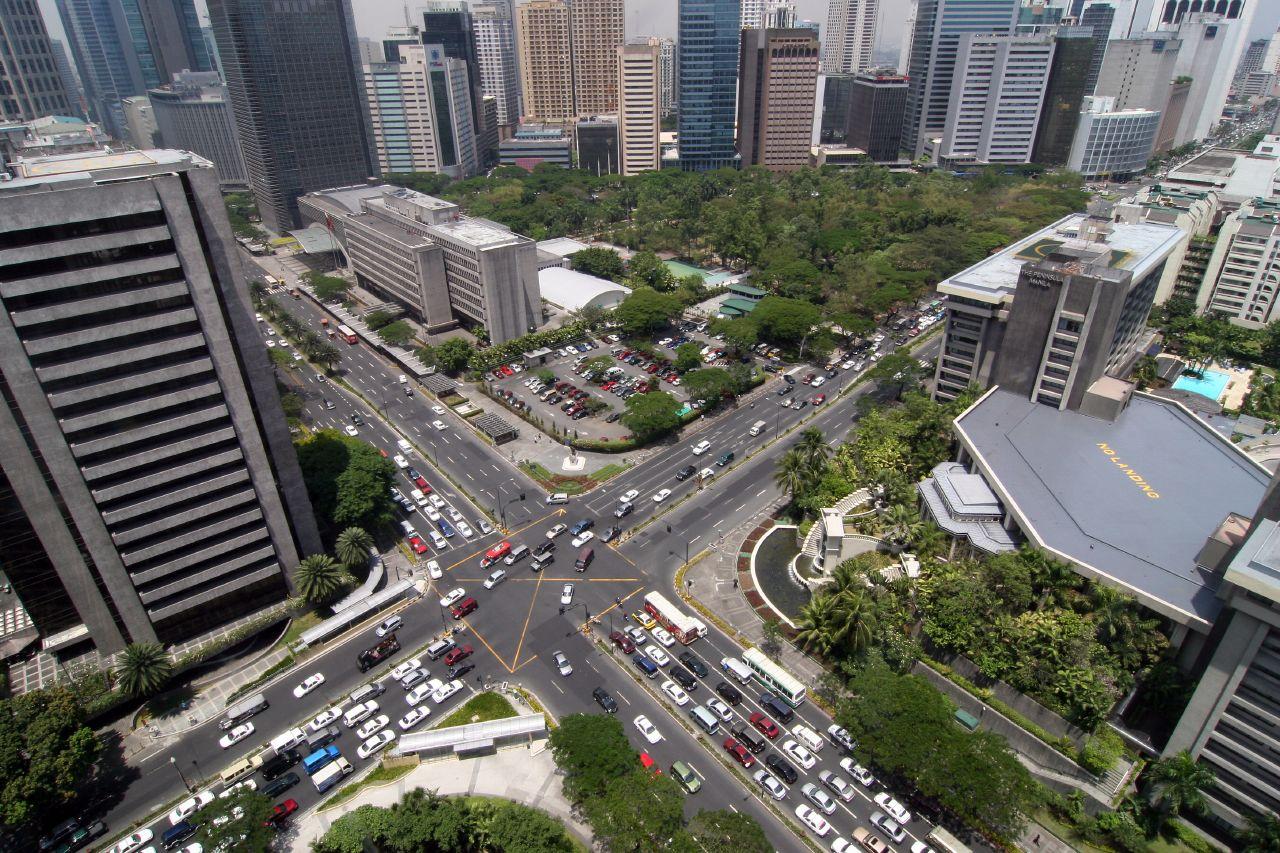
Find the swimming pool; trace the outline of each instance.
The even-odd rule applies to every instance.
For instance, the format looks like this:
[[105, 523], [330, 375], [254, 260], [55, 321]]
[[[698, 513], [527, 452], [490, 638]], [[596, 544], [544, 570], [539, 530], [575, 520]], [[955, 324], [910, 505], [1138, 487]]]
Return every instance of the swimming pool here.
[[1182, 375], [1174, 383], [1172, 387], [1177, 390], [1183, 390], [1199, 394], [1213, 400], [1218, 401], [1230, 379], [1230, 375], [1217, 371], [1205, 369], [1202, 376], [1188, 375]]

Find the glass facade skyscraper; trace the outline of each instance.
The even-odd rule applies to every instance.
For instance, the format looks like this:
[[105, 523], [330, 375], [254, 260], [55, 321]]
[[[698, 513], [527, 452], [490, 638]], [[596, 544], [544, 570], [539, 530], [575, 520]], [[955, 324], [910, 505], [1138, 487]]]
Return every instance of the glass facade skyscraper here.
[[678, 139], [681, 169], [688, 171], [703, 171], [736, 166], [735, 127], [741, 8], [740, 0], [680, 0], [678, 10], [678, 80], [679, 96]]

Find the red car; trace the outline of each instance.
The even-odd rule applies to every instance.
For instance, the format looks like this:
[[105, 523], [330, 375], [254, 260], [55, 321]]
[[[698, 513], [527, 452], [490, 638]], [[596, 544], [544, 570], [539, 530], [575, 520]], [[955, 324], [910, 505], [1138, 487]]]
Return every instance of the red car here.
[[755, 758], [748, 749], [731, 736], [724, 741], [724, 748], [745, 768], [749, 768], [753, 766], [755, 762]]
[[487, 550], [480, 563], [481, 568], [486, 568], [495, 563], [507, 555], [511, 550], [511, 545], [509, 541], [505, 540]]
[[751, 724], [764, 735], [771, 740], [776, 739], [780, 733], [780, 731], [776, 724], [765, 715], [759, 712], [755, 712], [750, 717]]
[[418, 489], [422, 490], [424, 494], [430, 494], [431, 489], [425, 478], [420, 475], [413, 480]]
[[472, 597], [466, 597], [451, 608], [451, 615], [454, 620], [459, 620], [478, 609], [478, 602]]
[[298, 809], [298, 803], [293, 799], [288, 799], [283, 802], [274, 806], [272, 815], [264, 823], [265, 826], [277, 826], [282, 823], [293, 813]]
[[462, 645], [454, 648], [447, 653], [444, 658], [445, 665], [451, 667], [474, 653], [474, 648], [470, 645]]
[[641, 752], [639, 758], [640, 762], [643, 768], [653, 773], [653, 775], [662, 775], [662, 772], [653, 758], [646, 752]]
[[418, 536], [415, 535], [408, 538], [408, 543], [414, 552], [421, 555], [428, 552], [428, 548], [423, 540]]
[[609, 636], [610, 641], [620, 649], [623, 653], [630, 654], [635, 650], [634, 642], [628, 637], [620, 631], [613, 631]]
[[508, 366], [504, 365], [499, 368], [503, 374], [503, 375], [508, 377], [514, 374], [514, 371]]
[[816, 377], [816, 373], [810, 373], [802, 379], [802, 383], [807, 385], [811, 384]]
[[826, 398], [826, 394], [819, 394], [812, 397], [811, 404], [816, 407], [821, 405], [825, 402]]

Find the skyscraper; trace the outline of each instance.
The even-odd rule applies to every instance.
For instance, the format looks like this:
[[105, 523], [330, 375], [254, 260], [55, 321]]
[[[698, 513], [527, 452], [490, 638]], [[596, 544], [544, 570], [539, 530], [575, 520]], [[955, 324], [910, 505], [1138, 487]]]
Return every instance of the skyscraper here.
[[790, 28], [795, 26], [796, 14], [796, 4], [790, 0], [742, 0], [740, 23], [742, 29], [755, 28]]
[[1160, 110], [1140, 109], [1116, 110], [1114, 106], [1115, 99], [1109, 96], [1088, 96], [1085, 101], [1066, 167], [1088, 179], [1124, 180], [1146, 168], [1152, 153], [1161, 116]]
[[649, 37], [642, 42], [658, 48], [660, 80], [660, 109], [662, 118], [668, 116], [677, 105], [676, 45], [672, 39], [661, 37]]
[[1095, 42], [1091, 28], [1061, 26], [1054, 32], [1055, 47], [1032, 154], [1032, 162], [1044, 165], [1064, 165], [1069, 155], [1092, 64]]
[[498, 133], [496, 127], [490, 128], [483, 125], [483, 92], [472, 15], [463, 0], [428, 0], [423, 16], [422, 42], [428, 45], [439, 44], [443, 52], [443, 57], [460, 60], [464, 63], [468, 77], [473, 125], [480, 155], [486, 162], [496, 156]]
[[823, 36], [822, 70], [827, 73], [856, 73], [871, 67], [878, 26], [879, 0], [830, 0], [826, 30]]
[[645, 170], [657, 170], [660, 166], [659, 140], [661, 96], [660, 48], [655, 39], [646, 44], [627, 44], [617, 48], [619, 87], [618, 133], [619, 143], [619, 173], [625, 175], [633, 175]]
[[952, 78], [961, 36], [966, 33], [1011, 34], [1018, 16], [1019, 0], [919, 0], [910, 57], [908, 97], [903, 132], [903, 146], [914, 157], [920, 157], [944, 131], [952, 89]]
[[1112, 27], [1117, 11], [1111, 2], [1092, 3], [1081, 12], [1080, 25], [1091, 30], [1094, 40], [1094, 51], [1085, 85], [1085, 94], [1090, 95], [1095, 92], [1097, 81], [1101, 72], [1111, 35]]
[[496, 99], [498, 125], [513, 126], [519, 122], [521, 112], [519, 78], [517, 70], [515, 30], [508, 3], [503, 2], [493, 3], [479, 3], [471, 7], [482, 92]]
[[6, 121], [27, 121], [47, 115], [73, 113], [72, 107], [54, 49], [37, 6], [24, 0], [0, 0], [0, 115]]
[[248, 188], [248, 175], [235, 131], [235, 124], [228, 92], [217, 72], [186, 72], [175, 75], [172, 84], [148, 92], [162, 144], [169, 147], [192, 152], [212, 162], [216, 168], [220, 184], [224, 190], [242, 190]]
[[565, 0], [532, 0], [517, 7], [516, 31], [522, 101], [525, 119], [536, 122], [565, 122], [574, 118], [573, 65], [569, 8]]
[[819, 55], [817, 33], [806, 29], [749, 29], [741, 31], [738, 114], [738, 149], [743, 166], [761, 165], [774, 171], [791, 171], [809, 166], [810, 149]]
[[[1269, 39], [1258, 39], [1249, 43], [1245, 48], [1236, 69], [1234, 77], [1238, 81], [1245, 79], [1250, 74], [1262, 70], [1264, 61], [1269, 47]], [[1268, 69], [1268, 73], [1274, 73], [1274, 69]]]
[[1094, 94], [1115, 98], [1114, 110], [1145, 109], [1164, 110], [1170, 91], [1170, 85], [1175, 78], [1178, 59], [1182, 46], [1180, 40], [1165, 33], [1156, 33], [1145, 37], [1112, 40], [1108, 45], [1107, 54], [1097, 79]]
[[701, 171], [733, 166], [737, 163], [734, 142], [740, 23], [740, 0], [678, 0], [678, 140], [681, 169], [688, 171]]
[[574, 109], [577, 116], [590, 116], [606, 113], [616, 113], [618, 106], [618, 77], [617, 50], [624, 42], [624, 0], [573, 0], [570, 8], [573, 67]]
[[1232, 19], [1217, 15], [1190, 15], [1177, 23], [1176, 32], [1181, 45], [1175, 69], [1176, 76], [1190, 78], [1191, 82], [1174, 145], [1182, 145], [1191, 140], [1207, 138], [1219, 121], [1229, 93], [1231, 74], [1237, 63], [1243, 37], [1240, 27], [1248, 25], [1244, 19]]
[[[874, 162], [895, 162], [900, 157], [902, 121], [905, 107], [908, 84], [907, 78], [892, 73], [892, 68], [885, 71], [862, 72], [852, 79], [849, 91], [847, 115], [843, 132], [843, 140], [846, 145], [863, 150]], [[828, 78], [828, 85], [836, 78]]]
[[205, 44], [193, 0], [116, 0], [127, 24], [143, 75], [143, 83], [149, 87], [168, 83], [174, 75], [185, 70], [202, 71], [212, 70], [212, 61]]
[[[8, 404], [0, 409], [0, 544], [6, 555], [6, 575], [43, 636], [80, 632], [103, 654], [136, 642], [179, 643], [284, 601], [300, 557], [323, 550], [258, 327], [253, 316], [214, 169], [186, 151], [91, 153], [35, 161], [28, 175], [0, 184], [0, 233], [4, 234], [0, 377]], [[85, 254], [86, 240], [100, 250]]]
[[238, 134], [263, 225], [277, 234], [299, 226], [297, 198], [307, 192], [325, 187], [362, 183], [377, 172], [373, 164], [367, 106], [356, 66], [355, 29], [349, 0], [296, 0], [286, 5], [267, 0], [208, 0], [209, 11], [235, 114]]
[[54, 61], [71, 109], [71, 115], [87, 119], [89, 115], [89, 109], [80, 77], [64, 42], [55, 38], [50, 38], [50, 43]]

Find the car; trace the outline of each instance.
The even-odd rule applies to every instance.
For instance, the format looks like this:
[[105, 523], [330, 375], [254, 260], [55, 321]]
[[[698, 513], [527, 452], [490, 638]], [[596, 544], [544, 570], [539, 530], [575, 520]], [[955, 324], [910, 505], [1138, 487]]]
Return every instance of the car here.
[[699, 442], [692, 447], [692, 453], [696, 456], [701, 455], [709, 450], [712, 445], [707, 439]]
[[407, 691], [430, 677], [430, 671], [424, 667], [418, 667], [408, 672], [399, 681], [400, 685]]
[[392, 459], [399, 468], [404, 469], [408, 468], [409, 464], [408, 460], [402, 455], [397, 454]]
[[632, 654], [635, 650], [635, 645], [631, 638], [620, 631], [614, 630], [609, 635], [609, 639], [612, 644], [625, 654]]
[[372, 699], [368, 701], [355, 706], [344, 715], [344, 719], [350, 728], [354, 729], [358, 724], [371, 716], [378, 711], [379, 707], [378, 703]]
[[409, 691], [405, 698], [406, 703], [412, 706], [416, 706], [431, 695], [443, 683], [438, 679], [430, 679], [425, 682], [420, 684]]
[[362, 759], [367, 759], [383, 749], [395, 739], [396, 735], [394, 731], [387, 730], [379, 733], [367, 739], [357, 749], [357, 755]]
[[664, 646], [669, 648], [675, 644], [675, 639], [671, 634], [661, 627], [653, 627], [651, 632], [655, 639]]
[[815, 755], [805, 747], [793, 740], [788, 740], [783, 743], [781, 748], [784, 753], [807, 771], [812, 769], [817, 764], [817, 759]]
[[571, 543], [572, 547], [579, 548], [595, 538], [595, 535], [593, 531], [588, 530], [583, 532], [572, 540]]
[[472, 597], [468, 596], [455, 604], [450, 610], [451, 616], [454, 620], [459, 620], [470, 614], [478, 609], [478, 602]]
[[749, 721], [755, 728], [771, 740], [776, 739], [780, 733], [779, 727], [770, 719], [764, 714], [760, 712], [755, 712], [750, 715]]
[[645, 611], [639, 610], [630, 614], [630, 618], [643, 628], [647, 630], [651, 630], [656, 627], [657, 623], [655, 619]]
[[547, 531], [545, 535], [548, 540], [551, 540], [566, 532], [568, 529], [567, 525], [560, 523], [555, 525]]
[[697, 690], [698, 684], [698, 680], [690, 673], [680, 667], [674, 667], [669, 670], [669, 674], [672, 680], [676, 682], [686, 691], [691, 693]]
[[709, 671], [705, 664], [696, 656], [689, 652], [685, 652], [680, 654], [678, 659], [684, 667], [692, 672], [701, 679], [705, 679], [708, 675]]
[[852, 758], [846, 757], [840, 760], [840, 767], [852, 777], [856, 781], [865, 787], [870, 787], [874, 785], [875, 779], [869, 770], [857, 763]]
[[442, 685], [438, 686], [431, 696], [433, 703], [439, 705], [463, 689], [463, 684], [460, 680], [454, 679]]
[[625, 503], [634, 501], [640, 494], [639, 490], [632, 489], [629, 490], [619, 497], [619, 503]]
[[482, 534], [487, 536], [493, 532], [493, 528], [489, 521], [483, 518], [478, 521], [478, 525]]
[[264, 821], [264, 825], [269, 826], [278, 826], [287, 820], [299, 807], [296, 800], [290, 798], [281, 803], [275, 805], [271, 816]]
[[774, 799], [780, 801], [786, 798], [787, 794], [787, 789], [777, 778], [773, 776], [766, 770], [762, 768], [753, 774], [752, 778], [755, 783], [760, 786], [763, 791]]
[[382, 714], [369, 719], [355, 730], [356, 736], [362, 740], [366, 740], [386, 727], [390, 721], [388, 715]]
[[888, 853], [889, 848], [885, 841], [862, 827], [856, 827], [852, 834], [853, 840], [870, 853]]
[[831, 832], [831, 825], [823, 817], [810, 807], [802, 804], [795, 809], [795, 816], [819, 837], [824, 837]]
[[901, 825], [909, 824], [911, 820], [911, 814], [895, 799], [886, 790], [875, 795], [874, 802], [892, 817], [895, 821]]
[[725, 681], [721, 681], [716, 685], [715, 690], [729, 705], [736, 706], [741, 703], [743, 697], [740, 691]]
[[412, 550], [418, 555], [428, 553], [429, 548], [420, 536], [415, 534], [408, 537], [407, 542]]
[[131, 834], [106, 851], [106, 853], [131, 853], [138, 850], [154, 839], [154, 833], [151, 829], [143, 828]]
[[709, 710], [725, 722], [733, 722], [735, 716], [729, 706], [719, 699], [713, 697], [705, 700], [705, 704]]
[[603, 531], [600, 536], [601, 541], [607, 544], [613, 542], [621, 535], [622, 529], [618, 526], [611, 526]]
[[555, 543], [551, 539], [538, 544], [534, 549], [534, 555], [537, 557], [548, 553], [554, 551], [555, 547]]
[[200, 791], [178, 804], [168, 815], [171, 826], [176, 826], [216, 799], [212, 791]]
[[456, 646], [447, 653], [444, 658], [444, 664], [450, 667], [454, 666], [474, 653], [474, 648], [468, 644], [466, 645]]
[[469, 539], [475, 537], [475, 532], [465, 520], [460, 520], [456, 522], [457, 530], [463, 534], [463, 536]]
[[432, 421], [432, 426], [438, 431], [443, 431], [447, 428], [445, 423], [441, 420], [437, 419]]
[[417, 658], [413, 658], [400, 664], [392, 669], [389, 676], [395, 681], [402, 682], [405, 677], [415, 670], [419, 669], [422, 665], [421, 659]]
[[667, 667], [671, 662], [671, 658], [659, 647], [651, 643], [644, 648], [645, 654], [649, 656], [655, 664], [661, 667]]
[[683, 481], [694, 475], [697, 470], [695, 465], [687, 465], [678, 470], [675, 476], [678, 481]]
[[353, 425], [346, 425], [344, 428], [344, 432], [349, 436], [354, 437], [358, 437], [359, 433], [358, 429]]
[[280, 795], [300, 782], [300, 778], [296, 773], [290, 772], [270, 782], [263, 787], [261, 793], [270, 799]]
[[661, 690], [678, 706], [682, 707], [690, 701], [687, 692], [670, 679], [662, 683]]
[[466, 593], [464, 588], [459, 587], [452, 590], [442, 597], [439, 601], [441, 607], [450, 607], [464, 597]]
[[456, 533], [455, 528], [447, 521], [442, 518], [436, 518], [437, 526], [442, 534], [447, 538], [452, 538]]
[[816, 785], [812, 783], [807, 783], [801, 787], [801, 793], [815, 805], [820, 810], [824, 813], [829, 815], [835, 812], [837, 805], [834, 799], [824, 791]]
[[641, 629], [633, 625], [625, 625], [622, 630], [638, 646], [647, 642], [647, 637]]
[[745, 768], [750, 768], [755, 764], [756, 760], [754, 756], [743, 744], [739, 743], [736, 739], [729, 737], [723, 742], [723, 746], [738, 763]]
[[393, 616], [380, 623], [375, 629], [375, 633], [377, 637], [382, 638], [400, 629], [403, 625], [403, 619], [399, 616]]
[[917, 841], [912, 842], [910, 849], [911, 853], [938, 853], [924, 841]]
[[220, 738], [219, 745], [222, 749], [228, 749], [253, 734], [255, 729], [252, 723], [246, 722], [233, 728]]
[[906, 836], [905, 830], [897, 822], [880, 811], [875, 811], [870, 818], [870, 822], [882, 832], [895, 844], [900, 844], [905, 840]]
[[426, 719], [430, 714], [430, 709], [423, 704], [413, 708], [398, 721], [397, 725], [403, 731], [408, 731]]
[[663, 736], [645, 715], [639, 715], [634, 719], [633, 724], [646, 740], [649, 744], [655, 744], [663, 740]]
[[492, 590], [506, 579], [507, 575], [504, 569], [499, 568], [490, 573], [490, 574], [483, 583], [484, 589]]
[[672, 493], [670, 489], [664, 488], [653, 495], [653, 501], [656, 503], [661, 503], [667, 499]]
[[771, 753], [766, 757], [765, 762], [766, 766], [776, 775], [788, 784], [794, 784], [798, 779], [798, 773], [792, 765], [779, 756]]
[[631, 502], [623, 502], [616, 507], [613, 514], [615, 518], [623, 518], [630, 514], [634, 511], [634, 504]]
[[315, 716], [308, 724], [308, 728], [313, 734], [324, 730], [332, 723], [342, 717], [344, 712], [341, 706], [337, 706], [322, 712]]
[[594, 527], [594, 520], [588, 519], [583, 519], [573, 525], [568, 531], [574, 536], [577, 536]]
[[307, 678], [299, 684], [293, 690], [293, 695], [297, 698], [302, 698], [324, 683], [326, 677], [321, 673], [317, 672]]
[[852, 751], [856, 748], [857, 744], [847, 730], [837, 724], [832, 724], [826, 730], [826, 734], [829, 740], [846, 750]]
[[810, 401], [811, 405], [815, 407], [821, 406], [826, 400], [826, 395], [821, 393], [814, 396]]
[[566, 606], [571, 605], [573, 601], [575, 588], [573, 583], [565, 583], [562, 588], [562, 592], [560, 598], [560, 604]]
[[441, 579], [443, 575], [441, 567], [438, 561], [434, 559], [426, 561], [426, 567], [429, 577], [434, 580], [438, 580]]
[[824, 770], [819, 773], [819, 781], [843, 801], [848, 802], [854, 798], [856, 791], [852, 784], [841, 777], [828, 770]]
[[573, 668], [566, 655], [561, 651], [558, 650], [553, 652], [553, 661], [560, 675], [566, 677], [572, 674]]

